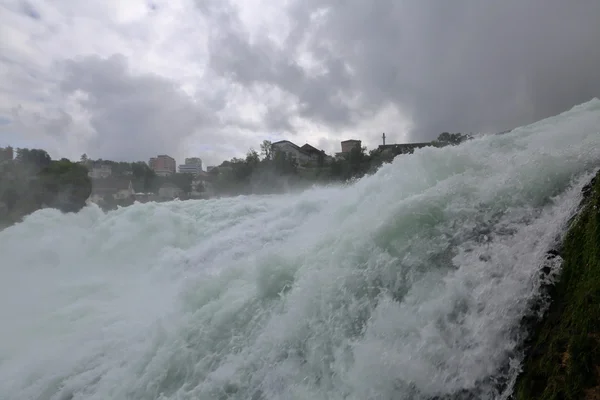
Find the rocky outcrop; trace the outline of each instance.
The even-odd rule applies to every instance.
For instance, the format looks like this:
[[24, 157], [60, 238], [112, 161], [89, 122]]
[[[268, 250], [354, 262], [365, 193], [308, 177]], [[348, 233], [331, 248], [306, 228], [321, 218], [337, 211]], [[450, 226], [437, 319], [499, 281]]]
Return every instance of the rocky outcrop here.
[[515, 386], [514, 397], [518, 400], [541, 399], [580, 399], [595, 400], [600, 399], [600, 184], [599, 173], [590, 183], [583, 188], [583, 198], [580, 212], [572, 221], [561, 248], [549, 256], [562, 256], [562, 268], [556, 284], [548, 287], [548, 294], [552, 301], [542, 320], [534, 324], [528, 343], [522, 371]]

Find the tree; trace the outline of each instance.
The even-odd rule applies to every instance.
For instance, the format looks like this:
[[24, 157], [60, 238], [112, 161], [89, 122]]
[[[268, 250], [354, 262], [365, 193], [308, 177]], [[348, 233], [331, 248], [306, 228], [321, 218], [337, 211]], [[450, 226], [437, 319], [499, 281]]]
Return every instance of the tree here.
[[167, 180], [173, 183], [178, 187], [185, 193], [188, 194], [192, 191], [192, 187], [193, 175], [185, 173], [176, 173], [167, 178]]
[[86, 153], [82, 154], [80, 158], [80, 162], [84, 164], [87, 164], [89, 159]]
[[92, 188], [91, 180], [88, 175], [86, 167], [65, 159], [58, 161], [53, 161], [51, 164], [40, 171], [38, 185], [40, 192], [39, 194], [43, 204], [47, 206], [59, 209], [64, 212], [76, 212], [85, 206], [86, 201], [90, 196]]
[[322, 149], [318, 154], [317, 159], [317, 164], [318, 168], [323, 168], [325, 164], [325, 153]]
[[51, 158], [47, 152], [43, 150], [39, 149], [35, 149], [19, 148], [17, 151], [17, 155], [16, 160], [20, 163], [29, 167], [33, 168], [38, 171], [50, 165], [51, 162]]
[[13, 149], [10, 145], [5, 148], [1, 148], [0, 146], [0, 163], [7, 161], [13, 161], [14, 156]]
[[438, 137], [432, 144], [437, 147], [443, 147], [449, 145], [457, 145], [471, 138], [469, 135], [464, 135], [461, 133], [456, 133], [442, 132]]
[[273, 156], [273, 149], [272, 142], [268, 140], [264, 140], [262, 144], [260, 146], [262, 155], [265, 160], [271, 160]]
[[[0, 201], [1, 205], [0, 222], [7, 223], [13, 223], [18, 221], [24, 216], [44, 207], [56, 208], [64, 212], [76, 212], [85, 206], [86, 202], [90, 195], [92, 187], [87, 168], [83, 164], [73, 163], [65, 158], [47, 163], [49, 157], [45, 151], [39, 150], [19, 149], [19, 162], [0, 165]], [[46, 164], [43, 168], [39, 167]]]
[[144, 192], [149, 192], [153, 191], [156, 187], [157, 180], [157, 176], [155, 172], [144, 162], [136, 162], [131, 164], [130, 170], [132, 171], [133, 180], [139, 182]]
[[275, 168], [275, 171], [282, 175], [291, 175], [297, 173], [297, 168], [298, 164], [295, 158], [290, 156], [285, 152], [279, 151], [275, 151], [273, 155], [273, 159]]
[[253, 149], [250, 149], [247, 154], [245, 162], [251, 167], [255, 167], [259, 164], [260, 160], [258, 153]]

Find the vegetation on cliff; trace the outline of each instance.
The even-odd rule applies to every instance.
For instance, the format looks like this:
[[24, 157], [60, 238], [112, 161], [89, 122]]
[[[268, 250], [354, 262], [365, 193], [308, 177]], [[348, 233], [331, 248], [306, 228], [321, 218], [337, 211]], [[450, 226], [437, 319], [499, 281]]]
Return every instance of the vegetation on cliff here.
[[[386, 151], [376, 148], [368, 152], [365, 147], [356, 147], [343, 156], [326, 161], [324, 155], [314, 164], [309, 167], [301, 166], [293, 157], [289, 157], [285, 152], [278, 152], [273, 149], [271, 142], [264, 140], [260, 147], [260, 154], [252, 148], [248, 151], [245, 158], [234, 158], [211, 170], [212, 180], [212, 186], [215, 194], [226, 196], [230, 195], [276, 193], [294, 187], [304, 187], [316, 184], [325, 184], [333, 182], [343, 182], [359, 178], [377, 171], [383, 164], [391, 162], [397, 155], [404, 154], [402, 148], [392, 148]], [[429, 144], [434, 147], [441, 147], [457, 145], [472, 137], [461, 133], [444, 132]]]
[[573, 221], [565, 238], [561, 252], [563, 263], [559, 280], [550, 290], [552, 303], [544, 318], [535, 329], [523, 368], [516, 385], [515, 396], [517, 400], [542, 399], [547, 400], [578, 399], [595, 400], [600, 398], [600, 172], [596, 177], [584, 190], [585, 197], [582, 210]]
[[[108, 160], [90, 160], [85, 153], [77, 163], [64, 158], [60, 160], [52, 160], [48, 153], [41, 149], [17, 149], [14, 161], [11, 148], [9, 157], [0, 156], [0, 228], [18, 222], [25, 216], [41, 208], [50, 207], [66, 212], [76, 212], [83, 208], [92, 191], [104, 186], [115, 189], [118, 180], [130, 182], [135, 192], [156, 193], [165, 184], [173, 184], [186, 195], [192, 191], [193, 175], [177, 173], [167, 177], [158, 176], [145, 162], [116, 162]], [[393, 151], [382, 152], [376, 149], [367, 154], [365, 147], [356, 147], [343, 157], [325, 162], [325, 154], [315, 165], [308, 168], [299, 165], [295, 159], [282, 152], [274, 151], [270, 142], [264, 141], [261, 147], [261, 155], [250, 148], [245, 158], [236, 158], [225, 162], [210, 172], [207, 180], [211, 185], [213, 195], [222, 196], [245, 194], [277, 193], [293, 187], [305, 187], [318, 183], [347, 181], [374, 172], [384, 163], [391, 162], [398, 153]], [[437, 147], [456, 145], [468, 139], [468, 135], [444, 132], [431, 145]], [[112, 194], [107, 194], [102, 208], [107, 209], [133, 204], [134, 198], [115, 199]], [[94, 165], [110, 167], [110, 177], [92, 180], [87, 174]]]
[[85, 206], [86, 200], [90, 195], [92, 187], [87, 168], [66, 159], [52, 160], [46, 151], [38, 149], [18, 149], [15, 161], [0, 163], [0, 226], [9, 225], [19, 221], [26, 215], [44, 207], [50, 207], [58, 209], [64, 212], [76, 212]]

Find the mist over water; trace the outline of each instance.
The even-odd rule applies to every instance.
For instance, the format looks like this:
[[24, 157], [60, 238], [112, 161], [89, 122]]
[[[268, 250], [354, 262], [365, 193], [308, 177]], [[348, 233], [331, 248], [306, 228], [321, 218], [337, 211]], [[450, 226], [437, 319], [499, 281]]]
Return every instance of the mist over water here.
[[580, 190], [600, 165], [600, 100], [594, 99], [561, 115], [500, 135], [483, 136], [456, 147], [422, 149], [397, 159], [372, 176], [343, 187], [315, 188], [295, 195], [255, 196], [196, 201], [139, 204], [107, 213], [91, 205], [77, 214], [61, 214], [54, 210], [40, 210], [21, 223], [0, 232], [0, 391], [2, 399], [78, 400], [83, 399], [427, 399], [469, 393], [478, 399], [501, 398], [498, 382], [510, 381], [518, 369], [523, 332], [519, 324], [539, 292], [539, 270], [548, 249], [557, 244], [580, 199]]

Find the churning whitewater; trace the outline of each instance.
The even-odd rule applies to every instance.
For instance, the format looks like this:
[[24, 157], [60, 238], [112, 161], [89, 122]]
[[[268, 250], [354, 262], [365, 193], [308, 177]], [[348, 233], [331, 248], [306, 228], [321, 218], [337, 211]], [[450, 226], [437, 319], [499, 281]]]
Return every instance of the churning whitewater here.
[[455, 147], [418, 149], [413, 155], [400, 156], [373, 175], [343, 187], [314, 188], [299, 194], [239, 197], [199, 201], [140, 204], [106, 213], [91, 205], [75, 215], [46, 209], [27, 217], [24, 222], [0, 232], [0, 398], [17, 400], [196, 399], [417, 399], [450, 398], [466, 394], [478, 399], [501, 398], [519, 369], [523, 332], [521, 322], [538, 295], [545, 252], [557, 244], [580, 199], [580, 190], [600, 165], [600, 101], [595, 99], [558, 116], [500, 135], [485, 135]]

